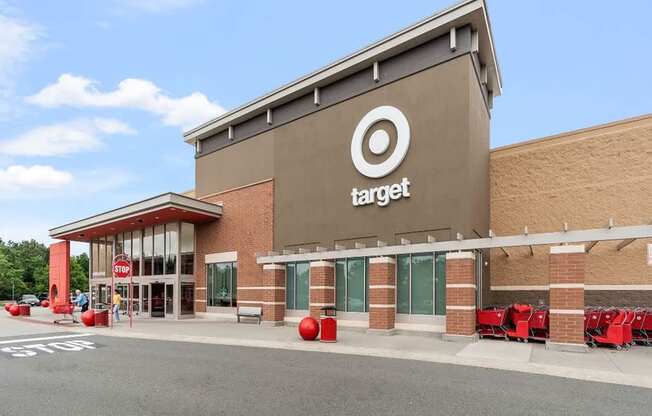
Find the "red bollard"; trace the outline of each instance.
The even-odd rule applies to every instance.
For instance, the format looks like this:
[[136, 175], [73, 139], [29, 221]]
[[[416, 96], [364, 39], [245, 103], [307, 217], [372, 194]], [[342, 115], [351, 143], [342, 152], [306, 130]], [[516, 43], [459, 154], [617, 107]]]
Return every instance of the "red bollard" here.
[[82, 323], [86, 326], [95, 326], [95, 312], [92, 310], [87, 310], [81, 314], [81, 319]]
[[319, 333], [319, 324], [317, 320], [311, 317], [306, 317], [301, 320], [298, 329], [300, 335], [304, 340], [308, 340], [310, 341], [315, 340]]
[[40, 306], [44, 308], [50, 307], [49, 306], [49, 301], [46, 299], [42, 301], [41, 302]]
[[19, 316], [20, 314], [20, 309], [18, 304], [12, 304], [9, 309], [9, 313], [13, 316]]
[[9, 314], [9, 310], [12, 305], [11, 303], [8, 303], [4, 304], [4, 310], [8, 312]]

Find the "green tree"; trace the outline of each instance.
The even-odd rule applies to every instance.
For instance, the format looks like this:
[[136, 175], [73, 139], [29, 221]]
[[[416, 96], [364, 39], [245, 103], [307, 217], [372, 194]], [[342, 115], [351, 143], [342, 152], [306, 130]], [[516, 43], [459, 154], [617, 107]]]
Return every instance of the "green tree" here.
[[73, 291], [77, 289], [84, 291], [88, 291], [88, 257], [85, 253], [78, 256], [72, 256], [70, 264], [70, 287]]

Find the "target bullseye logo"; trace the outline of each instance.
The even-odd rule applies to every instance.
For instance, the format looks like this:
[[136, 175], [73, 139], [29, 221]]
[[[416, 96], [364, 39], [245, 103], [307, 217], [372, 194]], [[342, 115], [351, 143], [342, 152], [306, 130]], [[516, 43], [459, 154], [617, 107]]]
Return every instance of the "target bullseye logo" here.
[[[407, 153], [410, 142], [410, 128], [406, 117], [400, 110], [392, 106], [379, 106], [368, 112], [361, 120], [354, 131], [351, 143], [351, 158], [356, 169], [365, 176], [372, 178], [381, 178], [391, 173], [401, 164]], [[367, 162], [363, 153], [363, 144], [365, 136], [372, 126], [381, 121], [387, 121], [393, 124], [397, 133], [396, 145], [390, 156], [384, 161], [376, 164]], [[373, 155], [382, 155], [387, 151], [390, 145], [390, 137], [387, 131], [380, 129], [372, 133], [368, 142], [369, 149]]]
[[[392, 106], [379, 106], [368, 112], [359, 122], [353, 134], [351, 145], [351, 156], [354, 166], [361, 174], [370, 178], [381, 178], [390, 174], [398, 168], [406, 156], [410, 143], [410, 128], [406, 117], [400, 110]], [[367, 134], [374, 125], [382, 121], [388, 121], [394, 125], [397, 135], [396, 144], [392, 152], [382, 163], [370, 163], [365, 159], [363, 151], [364, 139]], [[392, 201], [410, 197], [410, 182], [405, 176], [401, 182], [364, 189], [353, 188], [350, 193], [352, 205], [355, 207], [376, 204], [381, 207], [385, 207]], [[368, 142], [369, 151], [374, 155], [379, 156], [387, 152], [391, 143], [389, 133], [383, 129], [377, 129], [370, 136]]]

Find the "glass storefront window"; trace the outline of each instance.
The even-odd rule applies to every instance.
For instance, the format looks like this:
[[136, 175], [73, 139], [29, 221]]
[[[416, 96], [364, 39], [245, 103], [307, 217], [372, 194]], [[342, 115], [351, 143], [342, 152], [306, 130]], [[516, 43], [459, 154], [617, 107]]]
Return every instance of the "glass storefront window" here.
[[336, 288], [336, 308], [341, 311], [354, 312], [367, 312], [367, 284], [366, 259], [362, 258], [351, 258], [351, 259], [336, 260], [335, 278]]
[[164, 230], [165, 229], [164, 225], [159, 225], [154, 227], [154, 237], [153, 260], [153, 275], [164, 275], [164, 249], [165, 245]]
[[123, 238], [124, 238], [122, 233], [118, 234], [117, 235], [115, 241], [116, 241], [115, 248], [115, 253], [116, 255], [121, 254], [125, 254], [123, 242]]
[[433, 289], [434, 279], [433, 258], [433, 254], [420, 254], [416, 255], [412, 255], [411, 286], [412, 284], [411, 309], [411, 314], [423, 314], [430, 315], [434, 314], [434, 296]]
[[337, 260], [335, 266], [336, 297], [336, 309], [340, 311], [346, 311], [346, 260]]
[[194, 314], [194, 283], [182, 283], [181, 286], [180, 297], [181, 295], [181, 306], [180, 313], [183, 315], [190, 315]]
[[435, 311], [436, 315], [446, 315], [446, 255], [443, 253], [436, 253], [435, 270]]
[[174, 300], [173, 302], [174, 285], [172, 284], [167, 284], [166, 287], [166, 292], [165, 297], [166, 301], [165, 312], [168, 316], [174, 313]]
[[147, 285], [143, 285], [142, 288], [143, 296], [142, 303], [142, 307], [143, 313], [149, 313], [149, 286]]
[[296, 297], [295, 308], [301, 310], [309, 310], [309, 263], [307, 262], [296, 263], [296, 281], [295, 285], [296, 289]]
[[397, 256], [397, 280], [396, 284], [397, 296], [397, 313], [407, 314], [436, 315], [446, 315], [445, 296], [446, 287], [445, 264], [445, 253], [424, 253], [423, 254], [401, 255]]
[[174, 223], [165, 225], [165, 274], [176, 274], [177, 255], [178, 249], [178, 224]]
[[132, 245], [131, 232], [127, 232], [123, 234], [123, 251], [131, 260], [132, 254]]
[[399, 255], [397, 258], [397, 280], [396, 284], [397, 296], [397, 313], [408, 314], [410, 313], [410, 301], [409, 297], [410, 293], [410, 255]]
[[190, 275], [194, 274], [194, 224], [182, 223], [181, 226], [180, 269], [180, 274]]
[[286, 305], [287, 309], [305, 310], [309, 310], [309, 275], [310, 273], [309, 262], [300, 262], [296, 263], [288, 263], [286, 266]]
[[225, 263], [217, 263], [207, 264], [207, 305], [214, 307], [233, 307], [237, 306], [237, 264], [234, 262], [227, 262]]
[[295, 281], [296, 277], [295, 270], [296, 268], [294, 263], [288, 263], [286, 266], [286, 309], [295, 309]]
[[114, 236], [106, 236], [106, 255], [105, 272], [107, 277], [112, 277], [112, 266], [114, 255], [114, 240], [115, 240]]
[[150, 226], [144, 230], [143, 245], [143, 275], [147, 276], [151, 276], [153, 271], [152, 267], [153, 247], [153, 230]]
[[132, 262], [133, 276], [139, 276], [140, 274], [141, 248], [141, 238], [142, 230], [137, 230], [132, 232]]
[[96, 273], [96, 277], [110, 277], [106, 273], [106, 241], [104, 237], [101, 237], [98, 241], [98, 256], [97, 263], [98, 267]]

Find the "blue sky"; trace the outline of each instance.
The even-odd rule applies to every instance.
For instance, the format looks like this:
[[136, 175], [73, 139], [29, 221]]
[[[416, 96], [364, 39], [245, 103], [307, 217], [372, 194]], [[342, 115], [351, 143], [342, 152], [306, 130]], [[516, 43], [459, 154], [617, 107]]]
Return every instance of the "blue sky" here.
[[[452, 4], [451, 0], [396, 2], [371, 1], [283, 2], [186, 0], [22, 1], [0, 0], [0, 238], [17, 240], [32, 238], [47, 242], [47, 229], [162, 192], [191, 190], [194, 180], [193, 149], [182, 141], [181, 130], [260, 95], [358, 49]], [[489, 1], [489, 8], [504, 85], [503, 95], [495, 100], [492, 122], [492, 147], [652, 112], [652, 50], [651, 1], [629, 1], [626, 8], [611, 1]]]

